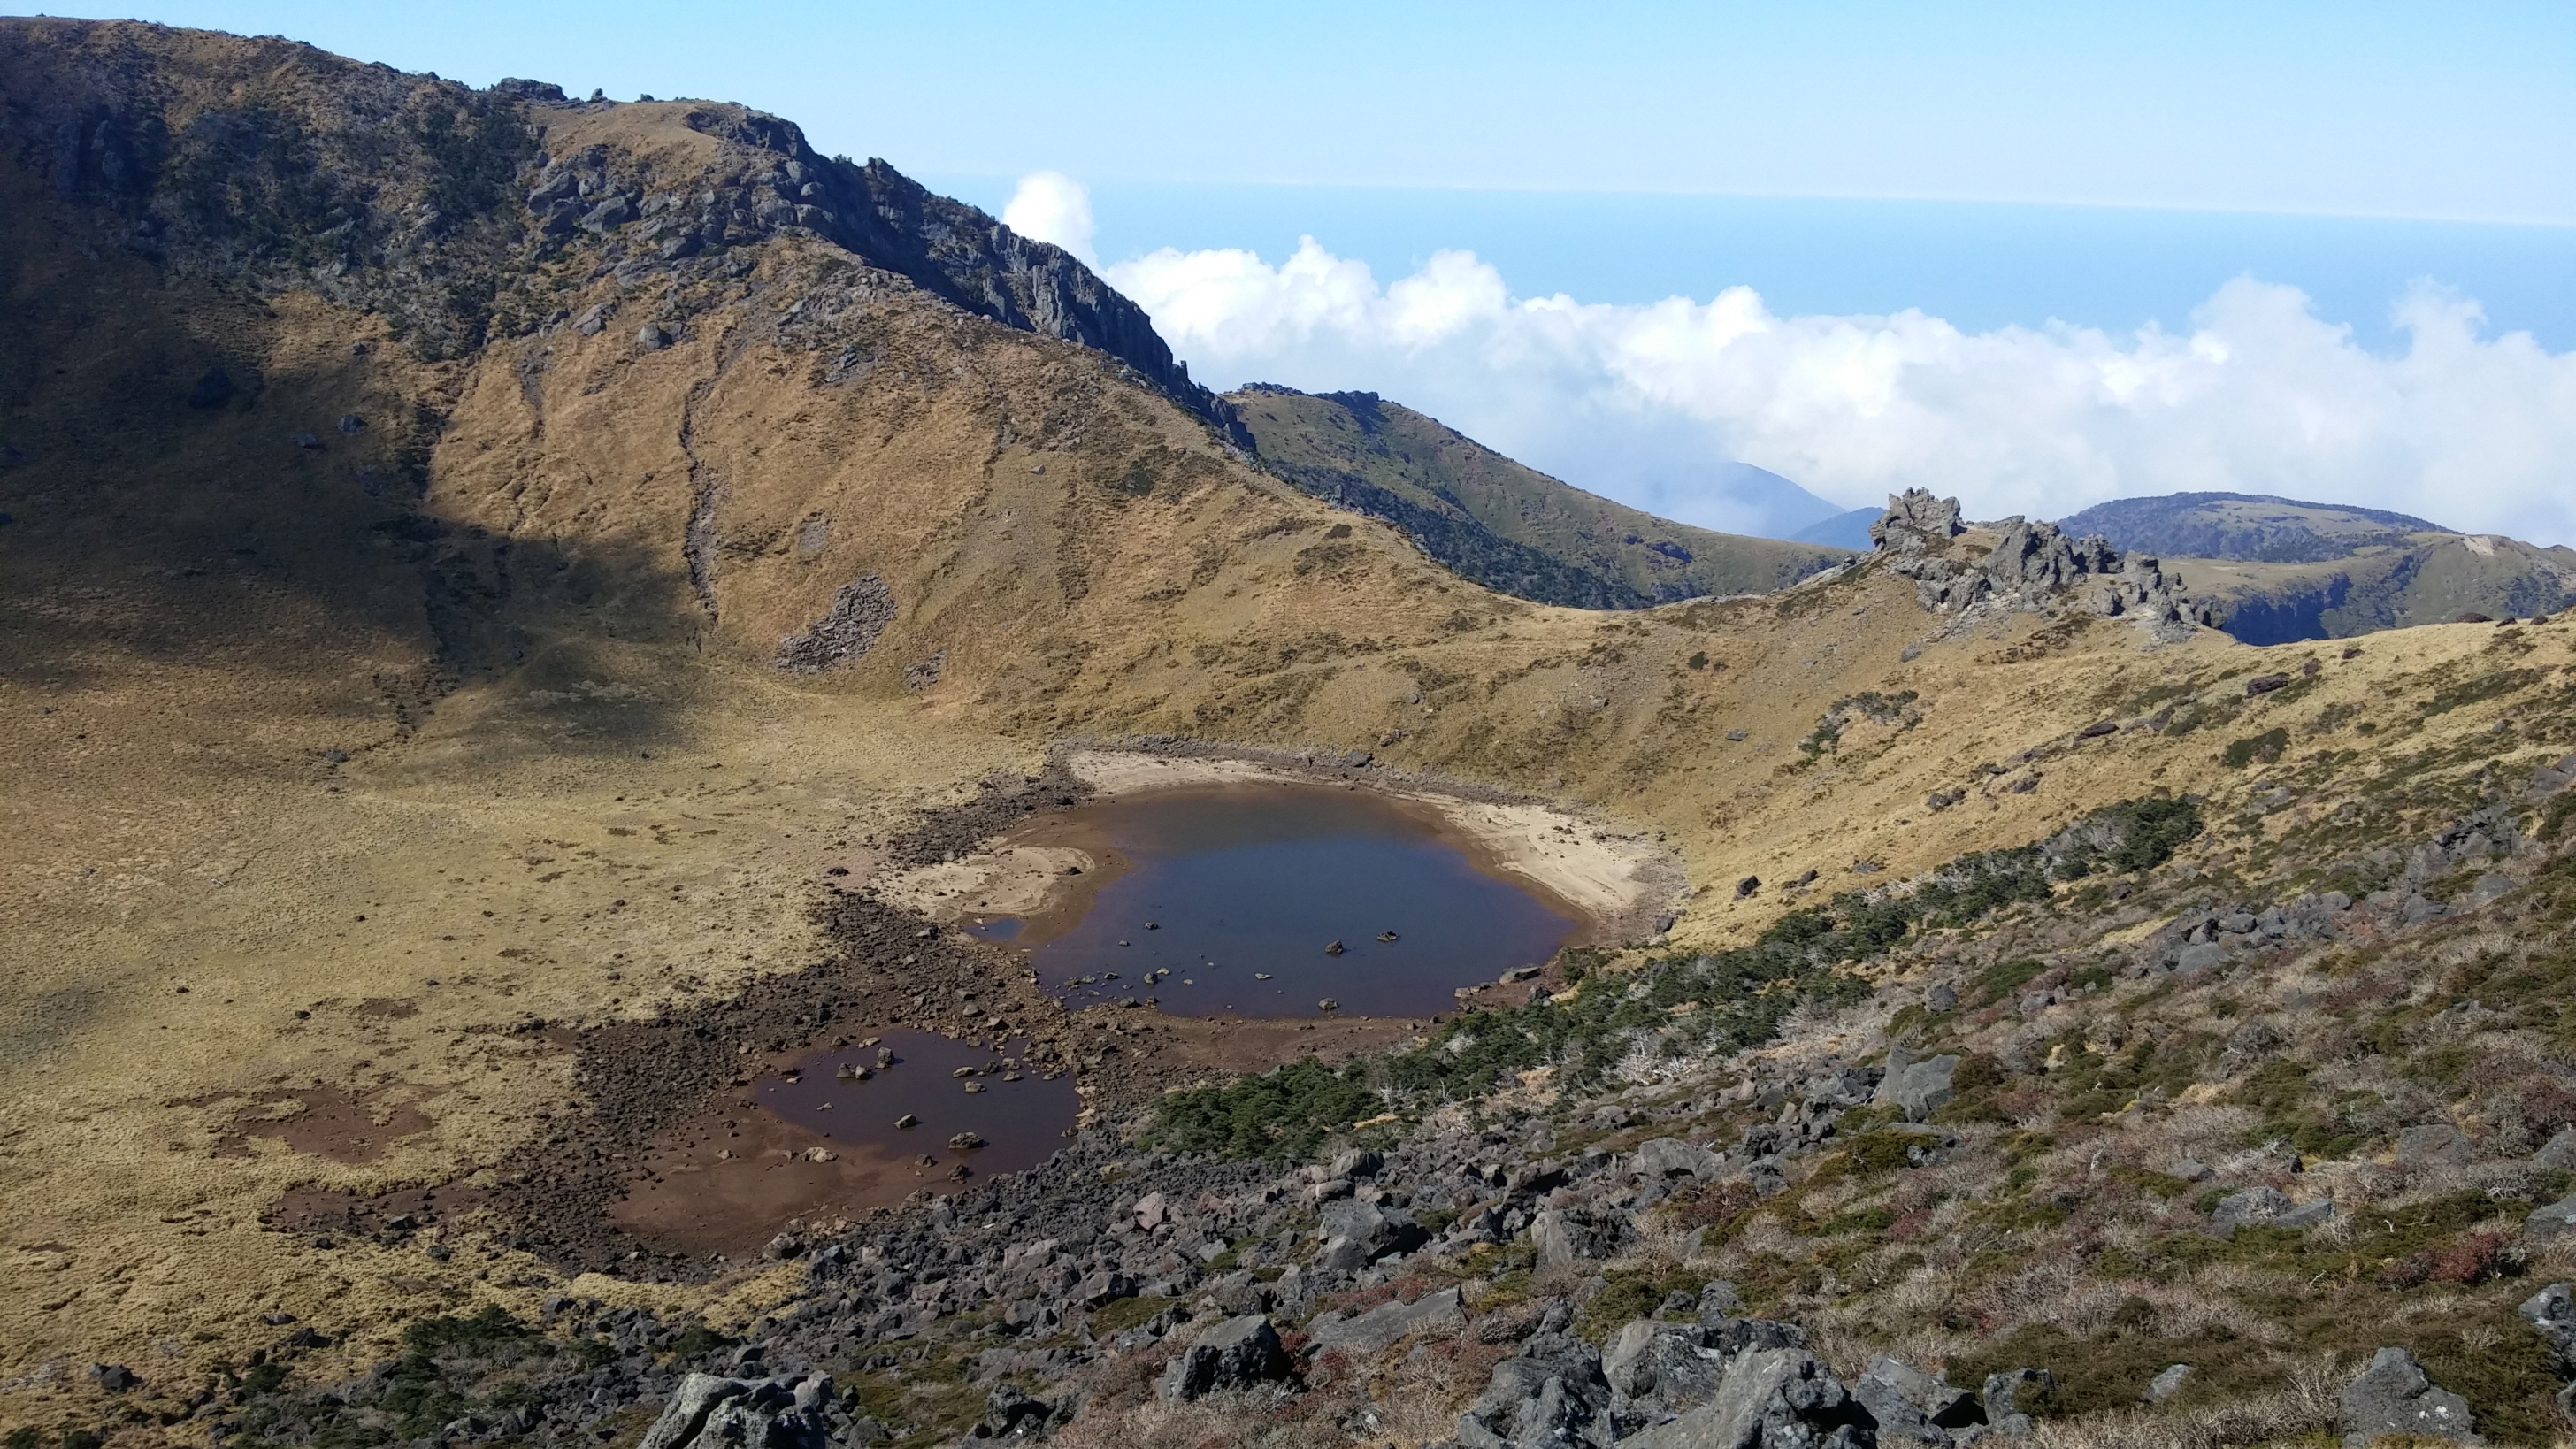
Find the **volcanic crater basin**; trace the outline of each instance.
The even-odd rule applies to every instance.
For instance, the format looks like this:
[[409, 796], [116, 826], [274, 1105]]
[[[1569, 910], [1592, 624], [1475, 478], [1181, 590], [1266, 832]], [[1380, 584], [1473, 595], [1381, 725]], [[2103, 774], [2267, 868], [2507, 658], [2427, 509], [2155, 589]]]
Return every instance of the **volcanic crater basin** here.
[[1562, 946], [1632, 931], [1658, 880], [1652, 848], [1538, 806], [1473, 800], [1234, 759], [1177, 759], [1097, 753], [1075, 756], [1072, 766], [1098, 793], [1091, 802], [1015, 830], [976, 855], [885, 882], [886, 894], [1024, 952], [1042, 987], [1073, 1008], [1146, 1002], [1173, 1016], [1269, 1018], [1323, 1014], [1419, 1017], [1453, 1009], [1458, 991], [1548, 960]]

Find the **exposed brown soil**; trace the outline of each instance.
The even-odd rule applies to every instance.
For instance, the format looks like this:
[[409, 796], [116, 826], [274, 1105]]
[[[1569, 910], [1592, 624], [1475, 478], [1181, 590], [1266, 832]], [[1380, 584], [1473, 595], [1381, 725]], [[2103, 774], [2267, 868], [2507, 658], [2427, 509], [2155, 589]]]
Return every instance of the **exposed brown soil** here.
[[231, 1126], [212, 1150], [216, 1156], [246, 1156], [252, 1151], [248, 1139], [264, 1138], [283, 1143], [288, 1148], [345, 1164], [362, 1164], [381, 1158], [391, 1140], [431, 1129], [434, 1120], [409, 1105], [377, 1105], [382, 1093], [358, 1095], [337, 1087], [318, 1087], [262, 1094], [234, 1113]]
[[847, 1219], [900, 1202], [916, 1190], [949, 1191], [958, 1185], [948, 1153], [933, 1142], [930, 1167], [860, 1144], [834, 1141], [759, 1107], [718, 1101], [664, 1130], [644, 1150], [641, 1167], [608, 1210], [608, 1221], [658, 1253], [742, 1261], [790, 1223]]

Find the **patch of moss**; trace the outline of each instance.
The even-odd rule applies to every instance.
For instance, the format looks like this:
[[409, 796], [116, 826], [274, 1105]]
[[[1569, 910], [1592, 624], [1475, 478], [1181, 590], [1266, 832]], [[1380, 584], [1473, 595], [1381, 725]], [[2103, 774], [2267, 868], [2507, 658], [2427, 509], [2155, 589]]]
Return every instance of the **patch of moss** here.
[[1629, 1321], [1652, 1315], [1668, 1296], [1676, 1292], [1688, 1293], [1695, 1300], [1708, 1280], [1704, 1274], [1695, 1274], [1681, 1268], [1659, 1271], [1624, 1271], [1608, 1275], [1606, 1285], [1585, 1304], [1574, 1325], [1576, 1335], [1598, 1347]]
[[1092, 1311], [1090, 1322], [1094, 1335], [1114, 1334], [1143, 1323], [1180, 1301], [1161, 1297], [1139, 1296], [1114, 1300]]

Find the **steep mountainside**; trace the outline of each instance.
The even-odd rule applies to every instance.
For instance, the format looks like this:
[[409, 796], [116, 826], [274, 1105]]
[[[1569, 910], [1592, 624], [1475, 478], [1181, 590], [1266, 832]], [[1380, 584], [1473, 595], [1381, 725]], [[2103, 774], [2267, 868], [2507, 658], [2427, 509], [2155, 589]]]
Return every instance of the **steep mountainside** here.
[[2559, 611], [2576, 599], [2576, 551], [2562, 546], [2543, 548], [2498, 536], [2462, 534], [2405, 514], [2238, 494], [2189, 493], [2105, 503], [2061, 521], [2068, 532], [2099, 532], [2119, 548], [2155, 553], [2191, 580], [2197, 593], [2221, 609], [2226, 630], [2246, 643], [2269, 644], [2351, 636], [2478, 615], [2505, 619]]
[[1307, 394], [1269, 384], [1228, 394], [1264, 463], [1311, 495], [1395, 525], [1427, 553], [1487, 588], [1540, 602], [1588, 608], [1632, 608], [1697, 596], [1767, 591], [1848, 557], [1855, 549], [1802, 546], [1708, 531], [1670, 522], [1588, 493], [1506, 458], [1422, 414], [1369, 393]]
[[[1767, 594], [1599, 613], [1508, 598], [1259, 469], [1077, 264], [862, 168], [812, 161], [782, 122], [716, 103], [570, 105], [527, 83], [478, 92], [289, 45], [121, 23], [0, 20], [0, 681], [0, 1434], [20, 1445], [952, 1443], [1051, 1435], [1072, 1446], [1955, 1444], [1988, 1427], [2060, 1444], [2236, 1444], [2473, 1421], [2490, 1443], [2548, 1443], [2576, 1354], [2549, 1285], [2576, 1275], [2568, 932], [2576, 623], [2427, 627], [2354, 645], [2255, 652], [2209, 630], [2161, 569], [2041, 523], [1975, 530], [1939, 499], [1894, 499], [1876, 553]], [[1011, 952], [894, 887], [1080, 799], [1088, 756], [1144, 767], [1251, 757], [1339, 788], [1440, 791], [1545, 821], [1546, 850], [1635, 858], [1644, 912], [1440, 1018], [1293, 1019], [1274, 1030], [1044, 997]], [[1079, 1089], [1080, 1123], [1053, 1161], [920, 1198], [728, 1198], [720, 1244], [658, 1233], [641, 1214], [692, 1184], [832, 1175], [841, 1145], [775, 1136], [759, 1095], [806, 1053], [903, 1027], [1014, 1048]]]
[[[1796, 531], [1791, 536], [1791, 541], [1811, 543], [1834, 547], [1866, 548], [1869, 543], [1867, 528], [1879, 515], [1879, 509], [1857, 509], [1835, 515]], [[2074, 529], [2079, 535], [2092, 530]]]

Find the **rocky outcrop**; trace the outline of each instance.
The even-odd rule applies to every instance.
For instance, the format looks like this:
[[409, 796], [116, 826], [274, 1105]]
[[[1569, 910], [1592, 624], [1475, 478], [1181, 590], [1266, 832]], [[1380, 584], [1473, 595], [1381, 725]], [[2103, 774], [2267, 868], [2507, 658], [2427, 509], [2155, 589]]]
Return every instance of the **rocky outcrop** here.
[[1600, 1356], [1580, 1340], [1544, 1333], [1527, 1340], [1520, 1354], [1495, 1365], [1486, 1390], [1460, 1419], [1454, 1441], [1465, 1449], [1553, 1449], [1579, 1445], [1603, 1449], [1619, 1441], [1610, 1385], [1603, 1374]]
[[1867, 531], [1878, 553], [1896, 557], [1913, 557], [1935, 552], [1964, 531], [1959, 500], [1938, 498], [1928, 490], [1917, 488], [1890, 497], [1886, 512]]
[[1730, 1362], [1710, 1401], [1671, 1421], [1621, 1442], [1641, 1449], [1862, 1449], [1876, 1442], [1868, 1412], [1804, 1349], [1785, 1348], [1751, 1352]]
[[1851, 1387], [1852, 1395], [1874, 1422], [1877, 1442], [1888, 1449], [1913, 1443], [1947, 1448], [1955, 1442], [1952, 1432], [1987, 1422], [1983, 1405], [1977, 1393], [1949, 1385], [1939, 1376], [1927, 1373], [1893, 1357], [1880, 1355]]
[[2341, 1391], [2340, 1404], [2348, 1444], [2365, 1444], [2383, 1435], [2404, 1435], [2478, 1443], [2467, 1402], [2460, 1396], [2435, 1386], [2411, 1354], [2401, 1347], [2382, 1347], [2368, 1367]]
[[816, 1374], [797, 1379], [736, 1379], [692, 1372], [639, 1443], [639, 1449], [729, 1449], [752, 1444], [770, 1449], [824, 1449], [832, 1435], [833, 1382], [828, 1375]]
[[1454, 1287], [1409, 1302], [1391, 1301], [1350, 1317], [1328, 1312], [1307, 1326], [1309, 1350], [1317, 1355], [1337, 1349], [1374, 1356], [1416, 1332], [1453, 1332], [1467, 1324], [1461, 1290]]
[[1890, 1048], [1884, 1075], [1872, 1100], [1878, 1104], [1898, 1106], [1909, 1122], [1923, 1122], [1953, 1095], [1952, 1079], [1961, 1058], [1947, 1054], [1918, 1059], [1911, 1050], [1900, 1044]]
[[1275, 1328], [1264, 1315], [1245, 1315], [1221, 1320], [1203, 1332], [1168, 1365], [1157, 1390], [1165, 1400], [1188, 1401], [1216, 1392], [1239, 1392], [1288, 1377], [1292, 1366]]
[[2013, 518], [2003, 521], [1996, 545], [1980, 559], [1968, 559], [1953, 542], [1964, 532], [1957, 499], [1938, 499], [1924, 489], [1891, 496], [1887, 510], [1870, 531], [1879, 553], [1892, 571], [1916, 581], [1918, 604], [1960, 623], [1989, 611], [2071, 613], [2136, 621], [2160, 642], [2183, 638], [2210, 619], [2152, 557], [2120, 554], [2099, 534], [2071, 540], [2053, 523]]
[[1411, 1251], [1427, 1241], [1429, 1235], [1410, 1215], [1401, 1211], [1387, 1212], [1368, 1202], [1345, 1200], [1326, 1205], [1318, 1232], [1324, 1244], [1315, 1261], [1321, 1266], [1344, 1271], [1360, 1268], [1394, 1254]]

